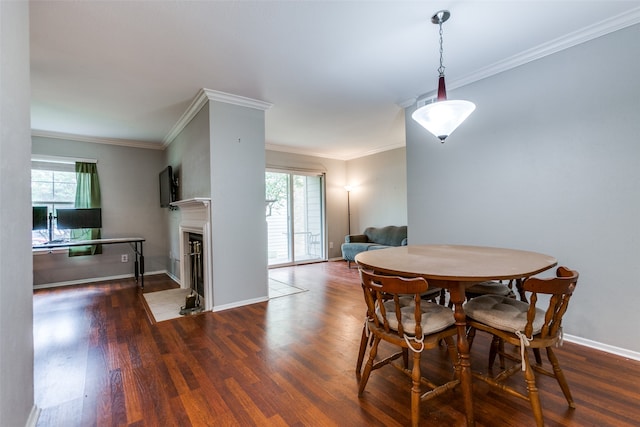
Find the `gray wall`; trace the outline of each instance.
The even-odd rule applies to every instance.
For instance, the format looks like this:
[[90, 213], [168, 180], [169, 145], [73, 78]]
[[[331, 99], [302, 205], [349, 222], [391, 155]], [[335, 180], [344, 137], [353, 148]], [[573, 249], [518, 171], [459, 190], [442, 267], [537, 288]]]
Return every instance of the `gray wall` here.
[[640, 323], [640, 278], [640, 228], [637, 223], [640, 216], [640, 119], [639, 50], [640, 26], [636, 25], [450, 92], [450, 98], [470, 99], [477, 104], [477, 111], [442, 145], [410, 118], [413, 108], [406, 110], [409, 238], [414, 243], [459, 243], [502, 246], [538, 251], [555, 256], [561, 264], [577, 269], [581, 276], [564, 324], [565, 333], [611, 346], [640, 352], [637, 327]]
[[368, 226], [407, 225], [407, 193], [406, 170], [406, 148], [400, 148], [348, 161], [347, 166], [347, 183], [355, 187], [350, 194], [351, 216], [351, 230], [353, 234], [361, 233]]
[[[347, 195], [344, 187], [347, 183], [346, 176], [346, 162], [338, 160], [267, 150], [266, 155], [266, 166], [274, 168], [308, 170], [325, 172], [326, 204], [327, 244], [329, 258], [341, 258], [340, 246], [347, 232]], [[328, 247], [333, 241], [333, 248]]]
[[[159, 207], [159, 186], [158, 175], [164, 166], [163, 151], [121, 146], [47, 138], [33, 137], [32, 154], [96, 159], [101, 190], [102, 219], [103, 223], [102, 236], [106, 238], [139, 236], [144, 237], [145, 272], [166, 271], [168, 241], [164, 225], [163, 209]], [[89, 279], [128, 275], [133, 274], [133, 252], [127, 244], [103, 245], [103, 254], [92, 256], [68, 257], [66, 253], [43, 254], [34, 255], [33, 262], [34, 284], [39, 285], [79, 281]], [[129, 254], [129, 263], [121, 263], [120, 254]]]
[[[171, 165], [179, 180], [178, 201], [197, 197], [211, 198], [210, 165], [210, 141], [209, 118], [209, 107], [208, 102], [195, 116], [169, 145], [166, 149], [164, 159], [165, 165]], [[167, 273], [180, 280], [180, 247], [178, 231], [181, 216], [179, 210], [170, 210], [166, 207], [163, 211], [165, 232], [168, 237], [168, 247], [170, 259], [167, 265]]]
[[213, 286], [215, 308], [267, 298], [268, 294], [267, 259], [267, 228], [264, 213], [265, 177], [264, 173], [265, 157], [265, 111], [212, 101], [209, 113], [211, 141], [210, 152], [211, 170]]
[[31, 216], [30, 163], [31, 147], [30, 130], [29, 35], [29, 14], [27, 2], [1, 2], [0, 3], [0, 201], [0, 300], [3, 306], [0, 315], [0, 426], [24, 426], [35, 421], [33, 364], [32, 269], [30, 241]]

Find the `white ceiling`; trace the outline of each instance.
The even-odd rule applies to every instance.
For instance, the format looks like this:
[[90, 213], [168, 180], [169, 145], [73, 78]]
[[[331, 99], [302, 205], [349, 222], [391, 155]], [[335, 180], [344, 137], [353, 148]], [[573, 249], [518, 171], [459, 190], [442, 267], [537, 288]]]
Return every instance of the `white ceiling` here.
[[444, 61], [449, 92], [457, 87], [550, 53], [640, 22], [640, 1], [400, 1], [30, 1], [32, 109], [33, 134], [158, 147], [166, 146], [169, 133], [202, 87], [274, 104], [266, 113], [266, 141], [269, 148], [342, 159], [348, 159], [404, 145], [404, 109], [400, 106], [436, 89], [438, 60], [438, 27], [430, 23], [430, 17], [441, 8], [451, 10], [451, 19], [444, 24]]

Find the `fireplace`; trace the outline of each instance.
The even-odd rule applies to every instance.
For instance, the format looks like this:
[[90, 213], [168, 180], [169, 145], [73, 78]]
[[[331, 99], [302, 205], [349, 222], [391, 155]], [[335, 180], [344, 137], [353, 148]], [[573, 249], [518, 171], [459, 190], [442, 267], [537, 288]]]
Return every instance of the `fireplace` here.
[[201, 299], [200, 303], [204, 310], [211, 310], [213, 306], [213, 300], [211, 242], [210, 199], [196, 198], [171, 203], [180, 209], [181, 215], [178, 232], [180, 248], [180, 278], [181, 288], [192, 288], [192, 282]]

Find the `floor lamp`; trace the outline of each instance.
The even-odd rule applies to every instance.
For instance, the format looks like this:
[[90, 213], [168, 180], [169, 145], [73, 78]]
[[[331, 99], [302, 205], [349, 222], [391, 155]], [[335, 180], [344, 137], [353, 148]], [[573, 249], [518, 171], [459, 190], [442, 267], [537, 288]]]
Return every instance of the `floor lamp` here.
[[350, 210], [350, 192], [352, 191], [353, 187], [351, 186], [346, 186], [344, 187], [347, 192], [347, 196], [348, 214], [348, 235], [352, 234], [351, 233], [351, 229], [350, 227], [351, 223], [350, 219], [351, 215]]

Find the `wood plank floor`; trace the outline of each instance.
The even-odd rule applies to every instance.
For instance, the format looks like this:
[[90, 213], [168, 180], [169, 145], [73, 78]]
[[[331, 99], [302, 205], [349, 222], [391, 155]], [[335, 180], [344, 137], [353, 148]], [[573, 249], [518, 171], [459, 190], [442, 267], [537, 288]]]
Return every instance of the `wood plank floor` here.
[[[354, 368], [365, 309], [356, 271], [339, 262], [331, 262], [271, 270], [272, 278], [309, 290], [249, 306], [151, 324], [142, 297], [133, 280], [114, 281], [34, 291], [35, 399], [42, 412], [37, 426], [385, 426], [408, 425], [410, 404], [408, 379], [390, 366], [373, 373], [363, 397], [358, 399]], [[569, 409], [555, 380], [545, 377], [538, 380], [545, 417], [548, 426], [638, 426], [640, 415], [640, 363], [566, 342], [557, 352], [576, 401], [577, 409]], [[477, 426], [522, 426], [535, 424], [527, 402], [505, 395], [483, 383], [475, 383], [474, 390]], [[421, 405], [422, 424], [440, 426], [462, 426], [465, 422], [460, 392], [455, 390]], [[423, 359], [424, 369], [435, 382], [446, 379], [451, 373], [444, 349], [431, 350]], [[472, 351], [473, 370], [484, 370], [489, 340], [479, 333]], [[145, 276], [145, 292], [175, 287], [167, 276]]]

